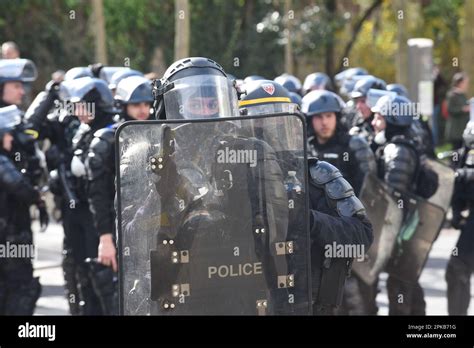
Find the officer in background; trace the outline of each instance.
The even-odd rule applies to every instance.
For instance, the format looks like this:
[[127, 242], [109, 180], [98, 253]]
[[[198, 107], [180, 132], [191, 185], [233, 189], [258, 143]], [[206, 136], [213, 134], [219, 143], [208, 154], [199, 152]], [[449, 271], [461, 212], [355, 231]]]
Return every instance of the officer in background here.
[[342, 122], [353, 134], [357, 133], [366, 138], [369, 143], [371, 143], [374, 133], [371, 123], [373, 119], [373, 114], [367, 98], [370, 89], [386, 90], [386, 83], [382, 80], [371, 75], [367, 75], [357, 80], [351, 93], [350, 92], [351, 104], [354, 106], [345, 112]]
[[117, 314], [118, 304], [116, 277], [117, 265], [115, 242], [115, 212], [114, 208], [115, 188], [115, 131], [122, 122], [136, 120], [142, 121], [150, 119], [150, 110], [153, 100], [151, 85], [150, 81], [142, 76], [133, 75], [120, 80], [117, 85], [114, 99], [120, 104], [120, 121], [111, 126], [96, 131], [90, 145], [85, 163], [88, 177], [88, 197], [96, 228], [100, 237], [97, 262], [91, 261], [93, 281], [95, 281], [99, 296], [106, 309], [105, 314]]
[[[452, 200], [452, 207], [453, 211], [452, 226], [456, 229], [460, 229], [461, 231], [456, 247], [453, 251], [448, 264], [446, 272], [448, 309], [448, 315], [467, 315], [467, 312], [471, 298], [470, 289], [470, 279], [474, 269], [474, 203], [474, 121], [470, 121], [467, 125], [463, 133], [464, 147], [458, 150], [459, 160], [457, 163], [455, 189]], [[462, 212], [466, 209], [470, 210], [467, 218], [463, 217]]]
[[[0, 315], [33, 315], [36, 303], [41, 293], [41, 286], [38, 278], [33, 277], [33, 270], [32, 259], [35, 254], [31, 227], [30, 206], [35, 204], [45, 212], [45, 205], [38, 190], [34, 186], [26, 168], [16, 161], [16, 153], [14, 149], [16, 140], [12, 133], [16, 132], [15, 128], [21, 124], [21, 111], [14, 105], [0, 108], [0, 244], [5, 246], [5, 250], [17, 249], [17, 256], [7, 256], [0, 258]], [[30, 255], [20, 255], [22, 249], [30, 251]]]
[[[421, 189], [417, 182], [417, 168], [420, 168], [420, 155], [417, 150], [420, 146], [409, 135], [414, 116], [413, 104], [407, 98], [400, 96], [392, 97], [388, 95], [380, 98], [371, 110], [374, 114], [372, 125], [376, 133], [374, 141], [378, 146], [376, 156], [379, 178], [384, 181], [387, 185], [403, 196], [404, 193], [418, 193]], [[389, 315], [425, 315], [425, 308], [424, 293], [418, 281], [413, 284], [407, 283], [398, 278], [396, 273], [390, 273], [387, 282], [387, 288], [389, 300]], [[403, 302], [399, 301], [399, 295], [403, 295]]]
[[64, 81], [60, 86], [59, 96], [73, 116], [78, 118], [81, 123], [72, 137], [72, 143], [65, 156], [64, 161], [67, 165], [64, 171], [71, 174], [67, 176], [68, 188], [74, 195], [74, 200], [65, 202], [64, 217], [65, 240], [64, 245], [68, 255], [72, 257], [75, 265], [73, 269], [77, 283], [80, 308], [78, 314], [87, 315], [98, 315], [107, 313], [107, 308], [94, 288], [90, 264], [85, 260], [97, 258], [99, 239], [99, 234], [93, 223], [93, 219], [88, 200], [88, 182], [85, 164], [89, 148], [95, 132], [114, 123], [113, 118], [115, 110], [113, 106], [114, 100], [106, 83], [100, 79], [88, 77], [84, 77], [76, 79]]
[[327, 74], [319, 72], [317, 72], [307, 75], [304, 81], [302, 89], [303, 91], [303, 96], [314, 90], [327, 90], [332, 91], [334, 90], [332, 84], [331, 80]]
[[341, 123], [341, 114], [343, 110], [344, 104], [341, 98], [334, 93], [329, 91], [312, 91], [303, 98], [302, 107], [302, 111], [307, 118], [309, 127], [312, 127], [313, 133], [308, 139], [308, 151], [313, 156], [330, 163], [340, 170], [355, 189], [356, 195], [360, 191], [364, 178], [365, 174], [375, 171], [375, 158], [366, 140], [362, 137], [358, 135], [349, 135], [347, 130]]

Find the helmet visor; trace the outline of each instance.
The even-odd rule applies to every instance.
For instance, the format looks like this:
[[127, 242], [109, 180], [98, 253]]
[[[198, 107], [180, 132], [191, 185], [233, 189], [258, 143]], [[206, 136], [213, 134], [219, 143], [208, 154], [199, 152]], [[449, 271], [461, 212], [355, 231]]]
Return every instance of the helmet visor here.
[[237, 93], [231, 81], [224, 76], [202, 75], [195, 75], [178, 79], [174, 82], [174, 87], [169, 91], [164, 94], [164, 102], [166, 115], [167, 119], [192, 119], [230, 117], [239, 116], [237, 104]]

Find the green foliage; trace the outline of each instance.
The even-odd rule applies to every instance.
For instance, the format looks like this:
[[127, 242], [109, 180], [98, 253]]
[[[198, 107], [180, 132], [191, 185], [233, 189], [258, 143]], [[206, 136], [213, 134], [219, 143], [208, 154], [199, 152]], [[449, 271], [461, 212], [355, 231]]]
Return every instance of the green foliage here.
[[[189, 0], [191, 13], [190, 54], [196, 56], [205, 56], [215, 59], [229, 72], [241, 78], [251, 74], [257, 74], [272, 78], [283, 72], [285, 36], [283, 19], [284, 13], [283, 0]], [[39, 90], [49, 79], [54, 70], [87, 65], [94, 62], [94, 39], [92, 29], [92, 6], [90, 1], [78, 0], [0, 0], [0, 41], [13, 40], [20, 45], [22, 56], [33, 59], [39, 68], [40, 77], [35, 87]], [[124, 65], [126, 59], [130, 61], [131, 67], [146, 72], [151, 70], [155, 48], [163, 50], [166, 65], [172, 64], [174, 52], [174, 0], [104, 0], [104, 13], [106, 21], [107, 49], [109, 65]], [[354, 24], [373, 1], [363, 0], [293, 0], [294, 19], [290, 23], [292, 30], [292, 40], [297, 71], [303, 71], [316, 68], [323, 70], [328, 46], [334, 47], [333, 66], [338, 67], [343, 51], [351, 36]], [[384, 1], [383, 6], [365, 22], [349, 56], [351, 66], [363, 66], [373, 73], [389, 81], [393, 81], [395, 74], [395, 57], [397, 50], [397, 20], [391, 1]], [[421, 6], [421, 11], [411, 14], [414, 25], [409, 28], [408, 35], [429, 37], [435, 41], [435, 57], [443, 70], [452, 69], [451, 58], [459, 54], [462, 7], [465, 0], [424, 0], [409, 2], [412, 7]], [[336, 6], [334, 15], [327, 9], [332, 5]]]

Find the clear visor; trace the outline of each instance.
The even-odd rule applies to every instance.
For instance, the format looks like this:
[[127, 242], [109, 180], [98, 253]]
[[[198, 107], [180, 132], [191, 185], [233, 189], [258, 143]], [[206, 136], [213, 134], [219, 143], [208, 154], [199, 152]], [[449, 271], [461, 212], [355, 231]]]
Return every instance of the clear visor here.
[[164, 94], [164, 102], [167, 119], [200, 119], [211, 118], [234, 117], [239, 115], [237, 104], [237, 93], [230, 80], [223, 76], [195, 75], [174, 81], [174, 88]]
[[265, 104], [259, 105], [245, 106], [244, 109], [247, 110], [247, 116], [264, 115], [268, 115], [280, 113], [286, 113], [293, 114], [298, 111], [298, 105], [293, 103], [274, 103], [272, 104]]
[[16, 105], [11, 105], [11, 106], [0, 108], [0, 130], [8, 130], [12, 129], [16, 126], [21, 123], [21, 112]]

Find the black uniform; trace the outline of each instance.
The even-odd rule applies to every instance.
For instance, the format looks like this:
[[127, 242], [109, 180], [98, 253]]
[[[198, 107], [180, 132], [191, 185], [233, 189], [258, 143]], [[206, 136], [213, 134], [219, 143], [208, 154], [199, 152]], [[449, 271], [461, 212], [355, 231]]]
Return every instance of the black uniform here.
[[[418, 188], [416, 183], [417, 169], [420, 165], [420, 156], [416, 149], [420, 147], [409, 136], [409, 130], [405, 129], [392, 130], [390, 132], [386, 131], [387, 135], [388, 141], [384, 146], [380, 146], [377, 150], [376, 157], [378, 161], [378, 176], [390, 186], [401, 194], [411, 192], [417, 192]], [[387, 281], [387, 288], [389, 299], [389, 315], [425, 315], [425, 303], [423, 290], [417, 281], [415, 284], [409, 284], [400, 280], [396, 274], [389, 274]], [[401, 295], [403, 295], [403, 301], [399, 301]]]
[[[470, 279], [474, 269], [474, 194], [474, 150], [466, 147], [459, 151], [459, 158], [460, 158], [452, 201], [453, 216], [452, 223], [453, 227], [460, 229], [461, 233], [456, 246], [456, 251], [453, 252], [449, 261], [446, 272], [448, 305], [448, 311], [449, 315], [467, 315], [467, 312], [471, 296], [470, 291]], [[465, 208], [469, 209], [469, 215], [464, 222], [461, 213]]]
[[[38, 203], [40, 199], [39, 193], [17, 169], [11, 160], [3, 152], [0, 156], [0, 244], [6, 246], [8, 250], [10, 245], [20, 249], [22, 244], [28, 248], [33, 246], [29, 208], [31, 204]], [[38, 278], [34, 278], [31, 257], [9, 257], [1, 256], [0, 261], [0, 315], [32, 315], [38, 298], [41, 292], [41, 288]]]
[[[349, 259], [324, 259], [324, 248], [328, 245], [361, 245], [367, 251], [373, 240], [372, 227], [366, 216], [363, 205], [356, 197], [352, 188], [344, 179], [339, 171], [329, 163], [322, 161], [316, 161], [310, 164], [310, 220], [312, 245], [311, 250], [311, 258], [313, 278], [313, 294], [315, 302], [313, 309], [314, 314], [331, 314], [335, 306], [341, 305], [344, 280], [348, 273], [350, 265]], [[346, 189], [340, 190], [336, 194], [330, 189], [332, 185], [341, 185]]]

